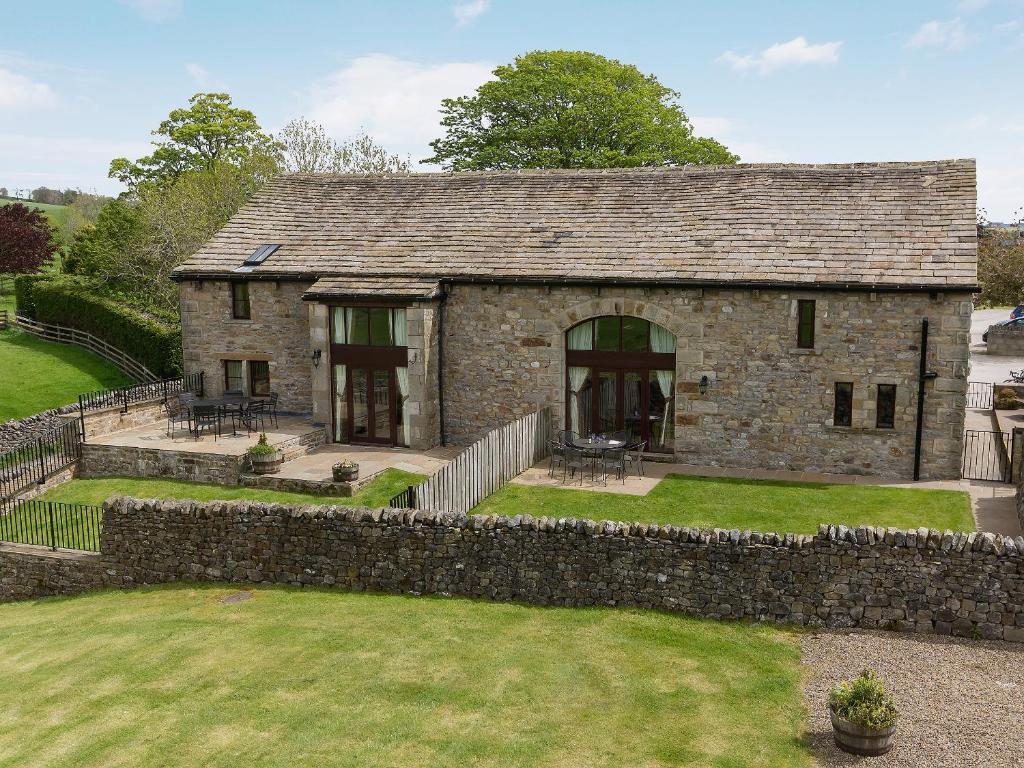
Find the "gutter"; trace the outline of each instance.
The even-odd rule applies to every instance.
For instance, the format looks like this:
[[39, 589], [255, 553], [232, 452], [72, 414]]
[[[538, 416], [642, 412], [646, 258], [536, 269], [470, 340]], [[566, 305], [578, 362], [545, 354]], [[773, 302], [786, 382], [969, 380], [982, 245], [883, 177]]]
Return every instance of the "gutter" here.
[[915, 446], [913, 479], [916, 481], [920, 480], [920, 469], [921, 463], [925, 392], [925, 382], [939, 376], [936, 372], [927, 370], [928, 335], [929, 331], [929, 321], [926, 317], [921, 322], [920, 354], [915, 437]]
[[[442, 280], [451, 285], [460, 284], [546, 286], [606, 286], [652, 288], [775, 289], [797, 291], [824, 291], [892, 293], [978, 293], [981, 287], [976, 284], [955, 285], [941, 284], [829, 282], [785, 281], [655, 279], [621, 278], [614, 277], [602, 278], [552, 276], [535, 276], [525, 277], [461, 275], [445, 276], [423, 273], [360, 274], [359, 277], [400, 277]], [[316, 273], [295, 273], [251, 272], [244, 279], [250, 281], [315, 281], [327, 276], [335, 277], [343, 275]], [[237, 274], [230, 272], [198, 272], [176, 272], [171, 274], [171, 279], [176, 282], [211, 280], [227, 281], [240, 279]], [[316, 298], [318, 294], [310, 294], [310, 298]]]
[[440, 444], [443, 448], [447, 445], [445, 425], [445, 396], [444, 355], [444, 328], [445, 308], [448, 296], [448, 285], [444, 282], [440, 282], [441, 293], [438, 308], [438, 409], [440, 440]]

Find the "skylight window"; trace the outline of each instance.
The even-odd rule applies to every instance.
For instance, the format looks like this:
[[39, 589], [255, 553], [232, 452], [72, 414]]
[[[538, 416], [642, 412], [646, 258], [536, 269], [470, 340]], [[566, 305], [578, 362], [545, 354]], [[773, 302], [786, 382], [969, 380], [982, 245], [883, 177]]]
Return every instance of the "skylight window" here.
[[256, 266], [262, 263], [281, 246], [277, 244], [260, 245], [243, 263], [244, 266]]

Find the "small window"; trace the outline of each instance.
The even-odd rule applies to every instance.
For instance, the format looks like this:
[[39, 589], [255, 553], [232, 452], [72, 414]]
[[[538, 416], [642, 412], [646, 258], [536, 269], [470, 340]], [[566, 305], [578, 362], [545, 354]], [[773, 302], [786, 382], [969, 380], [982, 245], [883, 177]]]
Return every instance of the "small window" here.
[[593, 348], [598, 351], [612, 351], [616, 352], [620, 350], [620, 318], [616, 316], [606, 316], [595, 319], [595, 340]]
[[249, 286], [248, 282], [235, 282], [231, 284], [232, 286], [232, 317], [235, 319], [250, 319], [250, 309]]
[[249, 361], [248, 367], [249, 371], [249, 384], [250, 382], [249, 395], [256, 397], [268, 397], [270, 393], [269, 362], [265, 361]]
[[647, 352], [650, 333], [650, 325], [648, 321], [640, 318], [625, 316], [622, 320], [622, 352]]
[[374, 346], [393, 346], [392, 313], [390, 308], [378, 308], [376, 307], [369, 310], [370, 343]]
[[890, 384], [879, 384], [877, 388], [876, 413], [876, 428], [890, 429], [895, 427], [896, 395], [896, 385]]
[[243, 366], [242, 361], [234, 360], [224, 361], [225, 381], [225, 392], [242, 392], [243, 386]]
[[835, 395], [834, 414], [833, 425], [839, 427], [850, 427], [852, 423], [853, 397], [853, 382], [835, 382]]
[[801, 349], [813, 349], [815, 345], [815, 316], [816, 304], [815, 300], [798, 300], [797, 305], [798, 313], [797, 346]]

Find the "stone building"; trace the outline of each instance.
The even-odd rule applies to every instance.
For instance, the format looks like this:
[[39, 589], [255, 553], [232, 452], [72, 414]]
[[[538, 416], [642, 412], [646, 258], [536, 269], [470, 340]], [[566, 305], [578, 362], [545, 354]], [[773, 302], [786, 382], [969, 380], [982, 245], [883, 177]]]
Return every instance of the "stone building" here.
[[962, 440], [972, 294], [976, 289], [975, 168], [972, 160], [934, 162], [415, 174], [391, 177], [287, 174], [273, 180], [193, 257], [172, 273], [180, 285], [185, 371], [205, 371], [209, 391], [279, 392], [283, 407], [328, 425], [331, 440], [425, 447], [467, 443], [492, 428], [548, 404], [560, 425], [582, 434], [625, 430], [655, 453], [697, 465], [774, 468], [911, 477], [918, 461], [922, 478], [958, 477]]

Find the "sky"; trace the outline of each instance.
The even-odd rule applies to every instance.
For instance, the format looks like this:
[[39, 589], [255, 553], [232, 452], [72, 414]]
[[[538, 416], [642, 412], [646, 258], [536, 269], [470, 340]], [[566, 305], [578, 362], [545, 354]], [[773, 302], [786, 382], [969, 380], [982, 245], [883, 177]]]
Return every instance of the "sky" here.
[[814, 0], [659, 2], [652, 0], [364, 0], [360, 2], [293, 0], [50, 0], [44, 3], [6, 2], [0, 32], [0, 185], [10, 189], [74, 187], [113, 195], [122, 188], [106, 175], [111, 158], [149, 154], [152, 129], [197, 91], [228, 91], [237, 105], [253, 110], [264, 129], [275, 131], [299, 115], [322, 122], [337, 139], [349, 138], [362, 128], [390, 150], [417, 162], [430, 155], [429, 141], [440, 136], [440, 99], [472, 93], [497, 67], [532, 49], [588, 50], [635, 65], [681, 93], [679, 101], [700, 135], [714, 136], [747, 162], [833, 162], [977, 158], [980, 205], [992, 220], [1009, 221], [1024, 201], [1024, 0]]

